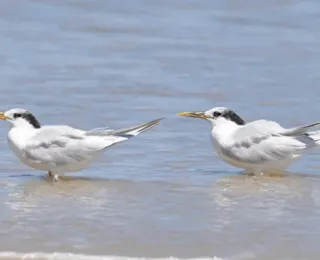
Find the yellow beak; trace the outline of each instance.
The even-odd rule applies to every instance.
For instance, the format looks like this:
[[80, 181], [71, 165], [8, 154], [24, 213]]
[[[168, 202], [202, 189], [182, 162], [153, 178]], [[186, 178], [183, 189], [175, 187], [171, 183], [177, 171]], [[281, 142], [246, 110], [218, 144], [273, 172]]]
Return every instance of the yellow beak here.
[[0, 119], [2, 120], [6, 120], [10, 118], [6, 116], [5, 116], [3, 112], [0, 112]]
[[203, 113], [205, 112], [184, 112], [177, 114], [180, 116], [190, 117], [204, 119], [212, 118], [209, 116], [207, 116]]

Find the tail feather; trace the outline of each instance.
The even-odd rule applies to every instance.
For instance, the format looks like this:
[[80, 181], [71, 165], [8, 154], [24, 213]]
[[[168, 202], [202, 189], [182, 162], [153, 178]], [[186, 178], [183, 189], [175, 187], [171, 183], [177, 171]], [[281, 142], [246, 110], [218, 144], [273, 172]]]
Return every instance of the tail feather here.
[[310, 132], [306, 134], [308, 137], [312, 139], [315, 144], [320, 145], [320, 131], [313, 131], [315, 132]]
[[278, 134], [288, 136], [297, 136], [305, 134], [310, 134], [308, 133], [319, 131], [320, 126], [320, 122], [309, 125], [306, 125], [293, 128], [287, 129], [286, 129]]
[[116, 130], [111, 133], [112, 135], [124, 137], [130, 138], [131, 137], [136, 136], [141, 133], [150, 129], [159, 124], [162, 119], [163, 121], [163, 118], [159, 118], [161, 119], [154, 120], [150, 122], [144, 124], [129, 128], [125, 129]]
[[119, 137], [130, 138], [150, 129], [159, 124], [161, 120], [165, 119], [164, 118], [160, 118], [134, 127], [123, 129], [117, 130], [113, 130], [106, 128], [99, 128], [91, 130], [86, 133], [87, 135], [102, 136], [115, 136]]

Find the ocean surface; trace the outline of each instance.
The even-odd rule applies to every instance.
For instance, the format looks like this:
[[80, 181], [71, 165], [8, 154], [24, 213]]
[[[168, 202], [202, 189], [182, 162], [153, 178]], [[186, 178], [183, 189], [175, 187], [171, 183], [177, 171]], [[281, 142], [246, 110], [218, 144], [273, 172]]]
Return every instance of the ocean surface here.
[[209, 139], [210, 125], [202, 120], [178, 117], [176, 113], [184, 111], [202, 111], [217, 106], [225, 106], [235, 111], [246, 120], [271, 119], [289, 127], [320, 121], [320, 2], [315, 0], [268, 1], [164, 0], [135, 0], [129, 1], [95, 0], [90, 1], [80, 0], [17, 0], [0, 2], [0, 111], [20, 107], [30, 110], [42, 124], [65, 124], [86, 130], [107, 126], [114, 129], [133, 126], [161, 117], [167, 117], [162, 123], [153, 129], [107, 150], [101, 159], [84, 171], [69, 175], [57, 183], [46, 181], [44, 172], [33, 170], [21, 164], [8, 147], [6, 139], [9, 124], [0, 121], [0, 259], [72, 260], [123, 259], [202, 259], [227, 260], [320, 259], [320, 150], [316, 150], [292, 166], [283, 175], [251, 177], [220, 160], [214, 151]]

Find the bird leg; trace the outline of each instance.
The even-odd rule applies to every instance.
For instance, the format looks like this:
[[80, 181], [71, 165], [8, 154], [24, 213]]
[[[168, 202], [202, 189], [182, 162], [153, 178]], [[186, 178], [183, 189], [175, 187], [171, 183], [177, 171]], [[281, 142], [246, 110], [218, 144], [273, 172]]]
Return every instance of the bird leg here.
[[48, 176], [57, 182], [59, 178], [59, 176], [58, 175], [53, 173], [54, 172], [49, 171], [48, 174]]

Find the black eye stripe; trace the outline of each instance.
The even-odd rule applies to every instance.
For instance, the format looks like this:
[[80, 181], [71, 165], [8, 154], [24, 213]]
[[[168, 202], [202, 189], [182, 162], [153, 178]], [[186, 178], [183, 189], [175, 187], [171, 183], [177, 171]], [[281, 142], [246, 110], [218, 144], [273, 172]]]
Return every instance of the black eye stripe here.
[[18, 118], [22, 116], [22, 114], [18, 113], [14, 113], [14, 118]]
[[222, 115], [221, 112], [215, 111], [213, 114], [214, 117], [218, 117]]

